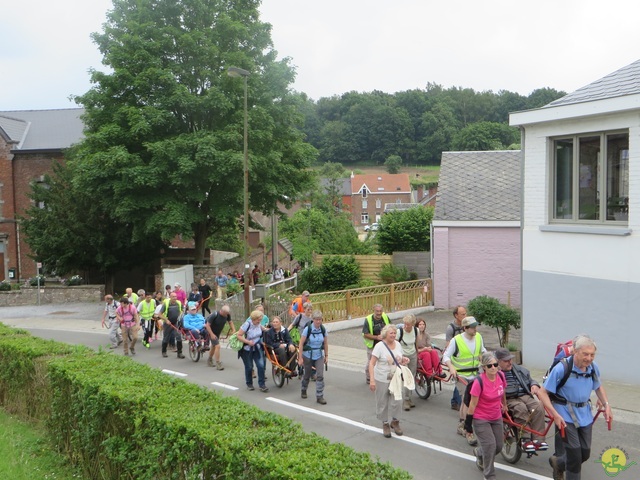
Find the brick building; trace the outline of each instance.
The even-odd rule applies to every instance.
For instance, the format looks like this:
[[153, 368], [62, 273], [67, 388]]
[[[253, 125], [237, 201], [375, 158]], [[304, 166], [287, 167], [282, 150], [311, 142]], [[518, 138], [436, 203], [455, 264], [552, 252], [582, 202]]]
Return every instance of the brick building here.
[[81, 140], [83, 135], [83, 124], [80, 118], [84, 109], [74, 109], [15, 111], [0, 112], [0, 280], [9, 279], [24, 279], [36, 275], [36, 264], [30, 256], [30, 251], [20, 230], [20, 225], [16, 220], [32, 204], [29, 195], [33, 183], [45, 181], [44, 176], [51, 172], [53, 163], [63, 161], [65, 149]]
[[353, 226], [362, 226], [379, 221], [385, 210], [385, 205], [390, 203], [399, 204], [414, 203], [408, 174], [375, 174], [355, 175], [351, 174], [351, 211]]

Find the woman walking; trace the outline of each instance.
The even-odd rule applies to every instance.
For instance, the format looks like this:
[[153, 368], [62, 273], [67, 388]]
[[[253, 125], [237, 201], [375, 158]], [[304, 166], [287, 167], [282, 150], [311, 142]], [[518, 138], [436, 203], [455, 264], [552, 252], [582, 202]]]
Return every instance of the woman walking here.
[[485, 480], [496, 480], [494, 463], [495, 457], [503, 448], [503, 429], [502, 412], [506, 410], [506, 379], [503, 373], [498, 370], [499, 364], [493, 352], [486, 352], [481, 356], [482, 373], [475, 379], [470, 391], [471, 398], [465, 421], [465, 430], [469, 433], [475, 433], [479, 446], [474, 449], [477, 467], [482, 470]]

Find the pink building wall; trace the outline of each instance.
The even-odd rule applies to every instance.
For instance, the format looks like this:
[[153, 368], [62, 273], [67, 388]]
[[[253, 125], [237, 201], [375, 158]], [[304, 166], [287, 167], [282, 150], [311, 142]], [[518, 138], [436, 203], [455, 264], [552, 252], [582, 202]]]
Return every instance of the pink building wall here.
[[435, 308], [451, 308], [459, 304], [466, 305], [468, 301], [480, 295], [486, 295], [497, 298], [504, 303], [510, 302], [511, 306], [519, 308], [521, 304], [521, 265], [520, 256], [521, 246], [519, 227], [434, 227], [433, 256], [434, 302]]

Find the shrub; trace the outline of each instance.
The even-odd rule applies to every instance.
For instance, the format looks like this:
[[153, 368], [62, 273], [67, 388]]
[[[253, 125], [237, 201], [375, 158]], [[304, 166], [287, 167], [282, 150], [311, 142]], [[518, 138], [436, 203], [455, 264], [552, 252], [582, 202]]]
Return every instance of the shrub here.
[[397, 266], [390, 263], [389, 264], [385, 264], [381, 267], [380, 272], [376, 275], [380, 278], [381, 282], [386, 284], [390, 283], [394, 283], [403, 282], [409, 280], [409, 274], [407, 268], [404, 266]]
[[232, 282], [234, 283], [229, 283], [227, 286], [227, 294], [228, 296], [232, 296], [237, 294], [243, 291], [243, 287], [241, 286], [239, 282]]
[[469, 302], [467, 306], [467, 310], [470, 315], [474, 316], [479, 323], [483, 323], [491, 327], [495, 327], [498, 332], [500, 346], [505, 347], [509, 342], [509, 333], [512, 328], [517, 329], [521, 327], [520, 318], [520, 313], [515, 309], [501, 303], [498, 299], [486, 296], [477, 296]]
[[38, 275], [34, 277], [33, 277], [28, 280], [30, 286], [38, 286], [38, 279], [39, 281], [39, 285], [42, 286], [45, 284], [45, 276], [43, 275]]
[[360, 267], [354, 256], [329, 256], [323, 258], [322, 267], [322, 279], [324, 288], [330, 291], [343, 290], [349, 285], [357, 283], [360, 279]]
[[321, 267], [311, 266], [301, 271], [299, 274], [297, 289], [300, 292], [307, 290], [312, 293], [316, 293], [324, 291], [323, 282], [323, 275]]
[[12, 288], [10, 283], [4, 280], [0, 282], [0, 291], [10, 291]]
[[83, 282], [83, 278], [79, 275], [74, 275], [67, 281], [67, 285], [70, 286], [74, 286], [81, 285]]

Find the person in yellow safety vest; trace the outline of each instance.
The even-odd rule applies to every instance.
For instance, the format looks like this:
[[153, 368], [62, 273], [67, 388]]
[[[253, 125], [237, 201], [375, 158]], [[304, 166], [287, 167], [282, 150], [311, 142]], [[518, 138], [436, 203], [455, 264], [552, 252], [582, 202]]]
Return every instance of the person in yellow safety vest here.
[[477, 440], [474, 434], [465, 432], [464, 427], [464, 420], [466, 416], [470, 399], [470, 389], [472, 384], [478, 373], [481, 362], [481, 355], [486, 352], [483, 342], [482, 336], [477, 332], [478, 323], [475, 318], [471, 316], [467, 316], [462, 320], [461, 324], [463, 331], [454, 337], [445, 350], [443, 357], [443, 363], [449, 367], [450, 375], [459, 380], [462, 379], [467, 383], [463, 397], [463, 401], [459, 411], [459, 421], [457, 433], [466, 437], [469, 444], [473, 446], [477, 444]]
[[137, 309], [139, 314], [144, 333], [142, 343], [146, 348], [150, 348], [150, 343], [149, 341], [152, 334], [154, 323], [154, 314], [156, 307], [156, 303], [152, 296], [152, 292], [145, 292], [145, 298], [139, 304]]
[[138, 307], [139, 297], [136, 293], [133, 292], [132, 288], [128, 287], [125, 291], [125, 295], [129, 298], [129, 302], [135, 307]]
[[380, 334], [383, 327], [391, 323], [387, 314], [383, 312], [383, 307], [380, 303], [373, 306], [373, 313], [366, 317], [363, 326], [362, 333], [364, 342], [367, 349], [367, 363], [365, 367], [366, 384], [370, 384], [370, 374], [368, 366], [371, 361], [371, 357], [373, 348], [382, 338]]

